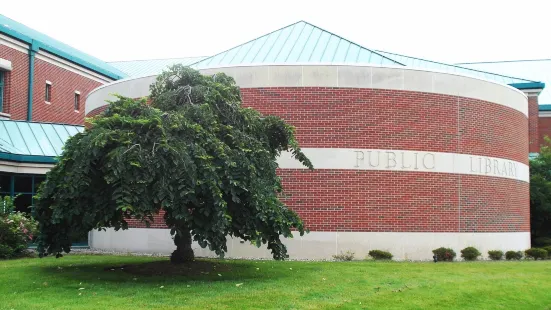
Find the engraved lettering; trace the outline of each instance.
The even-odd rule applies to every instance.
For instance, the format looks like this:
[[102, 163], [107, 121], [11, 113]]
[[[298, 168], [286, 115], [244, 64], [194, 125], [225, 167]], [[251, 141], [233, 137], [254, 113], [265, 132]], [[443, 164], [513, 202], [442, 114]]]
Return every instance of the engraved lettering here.
[[514, 177], [515, 176], [513, 171], [513, 167], [511, 166], [513, 166], [512, 162], [508, 162], [509, 170], [509, 175]]
[[471, 155], [470, 160], [470, 166], [471, 172], [476, 172], [475, 168], [473, 168], [473, 158]]
[[418, 154], [416, 151], [414, 154], [414, 166], [415, 164], [414, 169], [417, 170], [418, 170]]
[[485, 161], [485, 174], [489, 174], [491, 171], [491, 165], [492, 163], [490, 159], [488, 158], [486, 158]]
[[371, 153], [373, 152], [369, 151], [367, 152], [368, 154], [368, 164], [372, 167], [378, 167], [380, 163], [380, 151], [378, 151], [376, 152], [377, 156], [376, 155], [377, 159], [377, 160], [376, 164], [372, 164], [371, 157]]
[[363, 151], [354, 151], [356, 154], [356, 165], [353, 167], [359, 167], [360, 161], [363, 165], [364, 155]]
[[401, 168], [404, 169], [413, 167], [411, 165], [411, 164], [408, 166], [405, 165], [406, 160], [405, 156], [405, 152], [401, 152]]
[[516, 163], [512, 163], [513, 168], [513, 172], [512, 176], [517, 177], [517, 165]]
[[502, 175], [508, 176], [507, 170], [507, 166], [505, 160], [502, 165]]
[[499, 168], [499, 164], [497, 159], [494, 159], [493, 162], [494, 174], [495, 174], [499, 175], [500, 173]]
[[[386, 151], [387, 155], [387, 167], [385, 168], [395, 168], [396, 166], [396, 155], [395, 153], [390, 151]], [[391, 164], [392, 162], [392, 166]]]
[[[428, 153], [423, 156], [423, 165], [425, 169], [434, 169], [435, 167], [435, 155], [431, 153]], [[431, 163], [432, 163], [432, 165], [428, 165], [427, 162], [427, 157], [431, 157], [432, 159], [428, 162]]]

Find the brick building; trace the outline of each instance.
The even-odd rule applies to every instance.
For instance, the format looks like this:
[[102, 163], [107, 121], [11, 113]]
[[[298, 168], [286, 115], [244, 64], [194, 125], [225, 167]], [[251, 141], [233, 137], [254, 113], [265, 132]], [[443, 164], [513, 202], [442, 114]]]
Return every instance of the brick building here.
[[[5, 114], [10, 120], [0, 121], [0, 137], [11, 137], [0, 141], [0, 171], [10, 169], [11, 180], [23, 173], [31, 173], [32, 188], [55, 161], [51, 154], [58, 156], [63, 140], [59, 133], [65, 131], [70, 135], [82, 129], [83, 117], [97, 115], [105, 109], [113, 93], [136, 98], [148, 95], [150, 85], [163, 68], [173, 63], [184, 63], [208, 75], [223, 72], [233, 77], [241, 88], [244, 105], [252, 107], [263, 113], [281, 116], [296, 127], [298, 140], [316, 168], [313, 172], [303, 169], [286, 153], [279, 160], [279, 174], [283, 177], [286, 203], [302, 217], [312, 233], [286, 241], [293, 258], [328, 258], [341, 251], [353, 250], [360, 257], [372, 249], [390, 250], [399, 259], [427, 259], [435, 247], [448, 246], [457, 250], [472, 245], [484, 252], [491, 249], [522, 250], [530, 246], [528, 153], [537, 153], [541, 135], [551, 129], [551, 125], [540, 120], [538, 97], [546, 85], [539, 81], [369, 49], [306, 22], [298, 22], [210, 57], [104, 63], [98, 60], [78, 62], [78, 58], [54, 54], [59, 60], [85, 70], [87, 77], [41, 59], [35, 59], [32, 92], [28, 95], [28, 66], [32, 48], [21, 55], [0, 44], [0, 65], [5, 64], [4, 97], [9, 98]], [[88, 240], [91, 247], [117, 250], [171, 252], [174, 246], [160, 215], [154, 228], [145, 228], [142, 223], [132, 222], [128, 231], [91, 232]], [[270, 257], [268, 251], [229, 239], [229, 257]], [[4, 29], [3, 36], [12, 44], [19, 39]], [[39, 43], [36, 54], [54, 52], [40, 49], [46, 43]], [[198, 255], [212, 255], [207, 250], [196, 248]], [[17, 65], [23, 71], [16, 71], [16, 61], [25, 61], [27, 66]], [[23, 90], [13, 86], [17, 79]], [[18, 142], [17, 133], [26, 143]], [[21, 152], [24, 144], [28, 153]]]

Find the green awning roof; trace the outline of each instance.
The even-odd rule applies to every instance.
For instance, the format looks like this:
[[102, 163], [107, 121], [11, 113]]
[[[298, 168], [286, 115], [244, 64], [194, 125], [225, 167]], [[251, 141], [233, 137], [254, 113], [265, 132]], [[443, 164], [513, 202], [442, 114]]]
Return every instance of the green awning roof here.
[[4, 160], [20, 162], [51, 163], [55, 163], [55, 157], [61, 155], [63, 146], [66, 140], [70, 137], [84, 130], [84, 126], [67, 125], [61, 124], [30, 122], [24, 121], [0, 120], [0, 160]]
[[0, 14], [0, 32], [33, 46], [75, 63], [86, 68], [116, 80], [126, 77], [126, 74], [101, 60], [76, 49], [70, 46], [22, 24], [7, 17]]

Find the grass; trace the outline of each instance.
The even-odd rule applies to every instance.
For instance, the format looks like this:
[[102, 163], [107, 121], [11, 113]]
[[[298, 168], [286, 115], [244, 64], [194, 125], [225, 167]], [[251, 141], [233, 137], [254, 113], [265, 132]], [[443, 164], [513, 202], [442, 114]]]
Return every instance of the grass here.
[[551, 261], [488, 262], [424, 263], [388, 262], [294, 262], [203, 260], [192, 266], [173, 268], [162, 258], [124, 256], [68, 255], [62, 258], [23, 259], [0, 262], [0, 309], [230, 309], [551, 309]]

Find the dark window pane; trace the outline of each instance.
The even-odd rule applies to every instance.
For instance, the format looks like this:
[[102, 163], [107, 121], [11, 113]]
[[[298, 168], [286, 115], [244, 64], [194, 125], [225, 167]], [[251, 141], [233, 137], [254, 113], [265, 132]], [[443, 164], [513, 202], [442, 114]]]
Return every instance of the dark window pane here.
[[28, 176], [23, 176], [25, 177], [19, 176], [15, 176], [15, 193], [22, 192], [26, 192], [31, 193], [32, 191], [32, 177]]
[[11, 180], [10, 182], [11, 176], [7, 175], [0, 175], [0, 192], [10, 192], [10, 186]]
[[35, 181], [34, 186], [35, 184], [34, 192], [36, 193], [38, 190], [39, 186], [45, 179], [45, 177], [35, 177]]
[[16, 211], [31, 213], [31, 209], [29, 208], [32, 204], [32, 194], [20, 194], [15, 200]]

